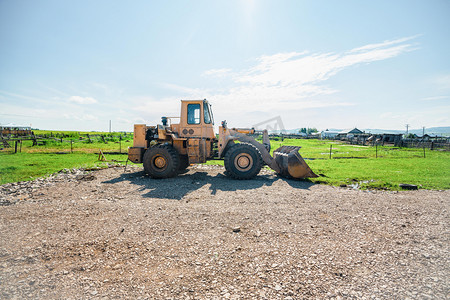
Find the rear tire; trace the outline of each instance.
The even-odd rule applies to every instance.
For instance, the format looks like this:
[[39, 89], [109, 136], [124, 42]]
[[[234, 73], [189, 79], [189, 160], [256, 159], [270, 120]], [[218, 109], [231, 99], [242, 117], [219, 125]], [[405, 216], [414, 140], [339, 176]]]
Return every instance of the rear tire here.
[[177, 151], [170, 145], [163, 145], [159, 144], [150, 148], [145, 152], [143, 160], [144, 171], [153, 178], [167, 178], [176, 176], [180, 163], [180, 159]]
[[255, 177], [260, 171], [262, 166], [262, 160], [260, 152], [256, 147], [250, 144], [244, 143], [240, 143], [232, 146], [230, 148], [226, 153], [224, 159], [224, 163], [226, 170], [226, 175], [236, 179], [251, 179]]
[[178, 170], [180, 172], [182, 172], [190, 166], [189, 161], [188, 156], [182, 155], [179, 156], [180, 162]]

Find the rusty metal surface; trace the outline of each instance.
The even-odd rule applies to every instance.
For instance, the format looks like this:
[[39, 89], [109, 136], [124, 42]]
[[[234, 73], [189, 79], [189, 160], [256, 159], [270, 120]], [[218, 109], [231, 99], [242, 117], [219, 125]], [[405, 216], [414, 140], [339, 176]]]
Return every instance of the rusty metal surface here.
[[313, 178], [318, 177], [310, 168], [306, 163], [298, 151], [302, 147], [294, 146], [283, 146], [274, 151], [274, 159], [280, 168], [281, 170], [280, 174], [287, 177], [298, 178]]
[[134, 163], [142, 163], [142, 159], [145, 151], [145, 148], [139, 147], [130, 147], [128, 150], [128, 159]]
[[300, 179], [301, 178], [312, 178], [319, 177], [310, 168], [299, 153], [298, 150], [302, 147], [296, 146], [282, 146], [274, 151], [274, 157], [272, 157], [267, 149], [267, 143], [270, 148], [270, 142], [263, 137], [263, 144], [259, 143], [253, 138], [230, 129], [231, 136], [242, 142], [249, 143], [257, 147], [261, 154], [263, 161], [272, 169], [282, 176]]
[[262, 144], [258, 142], [253, 138], [233, 130], [230, 130], [230, 135], [235, 139], [240, 140], [238, 141], [249, 143], [255, 146], [260, 151], [263, 161], [272, 169], [278, 173], [282, 173], [280, 168], [274, 159], [267, 150], [265, 146]]

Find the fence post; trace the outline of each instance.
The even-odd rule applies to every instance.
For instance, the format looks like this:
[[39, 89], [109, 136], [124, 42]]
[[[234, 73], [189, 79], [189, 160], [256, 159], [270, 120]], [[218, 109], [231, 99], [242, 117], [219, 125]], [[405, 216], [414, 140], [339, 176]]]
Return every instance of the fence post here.
[[119, 136], [119, 153], [121, 153], [121, 142], [122, 138], [123, 137]]
[[20, 140], [20, 151], [19, 151], [21, 154], [22, 144], [22, 140]]
[[72, 146], [73, 141], [71, 138], [70, 143], [71, 149], [71, 153], [73, 153], [73, 144]]
[[18, 143], [17, 139], [16, 141], [15, 139], [15, 153], [17, 153]]
[[425, 149], [425, 145], [423, 148], [423, 154], [424, 158], [426, 158]]
[[330, 160], [332, 157], [332, 145], [330, 145]]

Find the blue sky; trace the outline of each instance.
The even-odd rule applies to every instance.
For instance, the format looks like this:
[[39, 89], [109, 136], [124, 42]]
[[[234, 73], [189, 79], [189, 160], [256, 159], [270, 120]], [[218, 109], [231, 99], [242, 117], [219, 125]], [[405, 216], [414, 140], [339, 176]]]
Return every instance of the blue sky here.
[[113, 130], [132, 131], [134, 123], [157, 124], [162, 116], [175, 116], [179, 115], [180, 99], [208, 99], [212, 104], [217, 124], [226, 119], [231, 127], [248, 127], [279, 115], [287, 129], [303, 127], [332, 128], [367, 128], [404, 129], [407, 123], [412, 128], [450, 126], [450, 1], [186, 1], [45, 1], [0, 0], [0, 123], [31, 124], [39, 129], [82, 130], [108, 130], [111, 119]]

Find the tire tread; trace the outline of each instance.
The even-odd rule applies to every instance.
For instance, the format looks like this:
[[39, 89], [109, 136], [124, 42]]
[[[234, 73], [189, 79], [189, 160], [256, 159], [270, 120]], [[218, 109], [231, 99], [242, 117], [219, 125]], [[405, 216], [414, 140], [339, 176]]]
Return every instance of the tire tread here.
[[[225, 154], [224, 159], [224, 163], [226, 170], [225, 174], [230, 177], [240, 180], [244, 180], [251, 179], [258, 175], [262, 167], [262, 159], [260, 151], [253, 145], [248, 143], [238, 143], [231, 146]], [[241, 151], [246, 150], [252, 152], [255, 156], [253, 168], [249, 171], [245, 173], [238, 173], [238, 171], [234, 171], [234, 158], [237, 154], [243, 152]]]
[[[177, 151], [170, 145], [162, 144], [158, 144], [146, 150], [144, 157], [144, 161], [143, 163], [145, 172], [153, 178], [168, 178], [173, 177], [177, 175], [180, 163], [180, 159]], [[154, 172], [150, 164], [151, 164], [152, 156], [159, 153], [167, 151], [169, 161], [167, 169], [160, 173]]]

